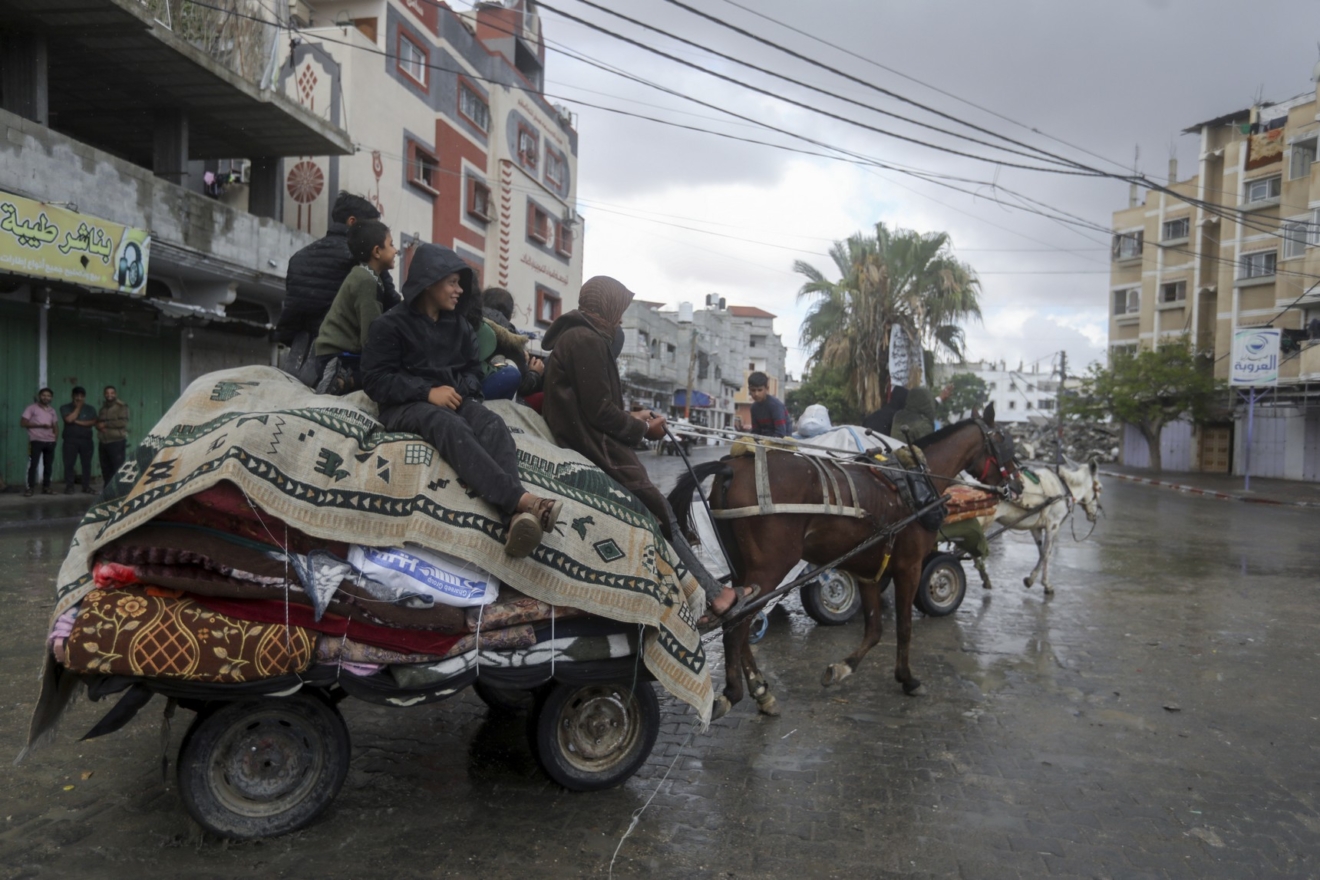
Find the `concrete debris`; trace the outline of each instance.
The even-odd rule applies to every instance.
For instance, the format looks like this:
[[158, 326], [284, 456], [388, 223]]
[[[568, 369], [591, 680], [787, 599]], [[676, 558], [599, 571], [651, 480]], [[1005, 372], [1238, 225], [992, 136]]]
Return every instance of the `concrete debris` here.
[[[1064, 456], [1074, 461], [1108, 463], [1118, 461], [1121, 443], [1121, 429], [1119, 425], [1094, 422], [1069, 421], [1063, 425]], [[1008, 428], [1019, 450], [1019, 458], [1026, 460], [1053, 460], [1057, 442], [1058, 423], [1037, 417], [1026, 422], [1009, 424]]]

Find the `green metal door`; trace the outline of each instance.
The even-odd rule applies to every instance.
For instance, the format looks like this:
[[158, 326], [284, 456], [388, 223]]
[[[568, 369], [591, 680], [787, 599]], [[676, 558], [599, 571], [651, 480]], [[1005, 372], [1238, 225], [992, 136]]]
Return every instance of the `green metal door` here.
[[[48, 327], [48, 375], [57, 406], [69, 402], [73, 386], [86, 387], [88, 404], [98, 409], [102, 402], [104, 385], [114, 385], [120, 398], [130, 406], [129, 452], [155, 425], [180, 394], [180, 342], [177, 328], [165, 328], [152, 321], [137, 328], [121, 318], [113, 323], [82, 318], [71, 311], [51, 311]], [[94, 459], [93, 472], [99, 476], [99, 466]], [[57, 462], [56, 471], [62, 476], [62, 463]]]
[[23, 485], [26, 478], [28, 443], [27, 433], [19, 424], [23, 410], [36, 399], [39, 375], [38, 352], [38, 306], [20, 303], [0, 302], [0, 377], [5, 392], [0, 397], [0, 476], [8, 486]]

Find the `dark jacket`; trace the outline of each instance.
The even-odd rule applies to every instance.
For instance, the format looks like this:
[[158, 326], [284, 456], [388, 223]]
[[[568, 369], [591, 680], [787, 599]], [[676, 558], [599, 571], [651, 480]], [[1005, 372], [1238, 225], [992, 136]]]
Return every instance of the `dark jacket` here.
[[[936, 415], [935, 401], [932, 392], [923, 386], [910, 390], [905, 408], [893, 418], [892, 436], [906, 442], [909, 435], [914, 442], [933, 432]], [[904, 428], [909, 433], [904, 435]]]
[[789, 433], [788, 416], [786, 408], [780, 400], [772, 395], [767, 395], [765, 399], [751, 405], [750, 412], [752, 423], [752, 433], [757, 435], [775, 437], [786, 437]]
[[909, 391], [904, 386], [897, 386], [891, 390], [889, 400], [879, 409], [868, 415], [863, 421], [863, 428], [888, 436], [892, 436], [892, 425], [895, 415], [905, 407]]
[[650, 485], [650, 481], [634, 450], [643, 437], [646, 426], [623, 409], [621, 384], [615, 360], [610, 351], [613, 334], [606, 335], [598, 329], [579, 311], [573, 310], [558, 318], [546, 333], [541, 346], [550, 353], [545, 375], [542, 415], [560, 445], [578, 451], [627, 488]]
[[[370, 325], [362, 360], [363, 385], [368, 395], [382, 408], [426, 400], [432, 387], [452, 386], [464, 398], [481, 399], [482, 371], [478, 357], [475, 331], [465, 316], [478, 293], [472, 269], [454, 251], [438, 245], [426, 244], [419, 246], [413, 257], [403, 291], [403, 302], [393, 307]], [[441, 313], [434, 321], [413, 305], [419, 294], [429, 286], [455, 272], [460, 274], [464, 291], [455, 310]]]
[[[300, 250], [289, 259], [286, 277], [286, 293], [281, 314], [276, 329], [276, 341], [288, 344], [299, 332], [306, 332], [314, 339], [344, 280], [357, 262], [350, 253], [347, 243], [348, 225], [332, 221], [325, 236]], [[390, 274], [386, 272], [381, 275], [380, 305], [383, 312], [400, 301]]]
[[500, 329], [495, 329], [497, 344], [495, 353], [504, 357], [518, 367], [522, 376], [517, 395], [525, 397], [542, 390], [544, 374], [533, 371], [529, 368], [526, 347], [527, 338], [520, 333], [504, 313], [496, 309], [486, 307], [482, 309], [482, 315], [485, 320], [496, 325]]

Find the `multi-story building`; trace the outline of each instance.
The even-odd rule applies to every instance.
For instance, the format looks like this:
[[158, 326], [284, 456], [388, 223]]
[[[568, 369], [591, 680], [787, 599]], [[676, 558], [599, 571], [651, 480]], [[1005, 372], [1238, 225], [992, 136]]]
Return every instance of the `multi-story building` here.
[[347, 154], [354, 148], [344, 128], [272, 90], [281, 31], [255, 4], [218, 0], [205, 9], [162, 0], [81, 0], [77, 4], [0, 0], [0, 360], [4, 365], [4, 393], [0, 395], [0, 476], [12, 486], [23, 482], [27, 440], [18, 417], [41, 386], [50, 386], [61, 404], [79, 384], [88, 390], [88, 403], [99, 404], [103, 385], [113, 384], [131, 409], [130, 440], [139, 442], [192, 378], [214, 369], [272, 360], [269, 332], [282, 304], [286, 260], [313, 237], [279, 222], [280, 164], [287, 156]]
[[[967, 373], [976, 376], [986, 383], [987, 404], [994, 403], [996, 422], [1024, 422], [1034, 415], [1054, 417], [1059, 385], [1054, 373], [1042, 372], [1039, 363], [1027, 367], [1020, 363], [1017, 370], [1010, 369], [1005, 361], [991, 362], [978, 361], [935, 365], [936, 387], [956, 374]], [[970, 415], [962, 412], [959, 417]]]
[[[1174, 162], [1170, 168], [1170, 193], [1152, 192], [1140, 203], [1134, 189], [1126, 209], [1115, 212], [1110, 291], [1109, 349], [1145, 347], [1186, 335], [1211, 357], [1215, 377], [1226, 380], [1234, 332], [1245, 327], [1282, 328], [1288, 343], [1281, 359], [1279, 387], [1257, 407], [1251, 457], [1253, 475], [1320, 480], [1320, 341], [1306, 339], [1306, 328], [1320, 311], [1320, 167], [1317, 163], [1319, 64], [1311, 90], [1287, 101], [1248, 107], [1184, 129], [1199, 138], [1198, 174], [1178, 181]], [[1235, 401], [1233, 421], [1200, 426], [1182, 422], [1169, 426], [1162, 442], [1165, 469], [1241, 472], [1246, 459], [1245, 410]], [[1123, 446], [1127, 464], [1146, 464], [1146, 446], [1131, 428]]]
[[280, 60], [279, 87], [290, 100], [351, 133], [356, 152], [348, 156], [302, 156], [284, 166], [283, 220], [292, 228], [323, 235], [336, 192], [347, 189], [373, 200], [403, 250], [400, 275], [405, 274], [411, 245], [429, 241], [453, 248], [476, 269], [483, 285], [508, 288], [516, 302], [515, 322], [523, 329], [546, 328], [561, 312], [574, 308], [582, 279], [582, 221], [576, 212], [577, 135], [568, 111], [543, 96], [545, 49], [533, 0], [478, 3], [471, 11], [459, 12], [436, 0], [306, 0], [297, 4], [308, 19], [291, 51], [287, 45]]

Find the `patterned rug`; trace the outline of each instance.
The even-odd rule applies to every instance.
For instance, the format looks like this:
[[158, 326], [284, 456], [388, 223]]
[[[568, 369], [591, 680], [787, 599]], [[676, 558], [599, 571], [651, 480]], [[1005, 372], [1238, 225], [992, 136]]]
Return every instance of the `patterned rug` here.
[[224, 480], [237, 484], [256, 508], [315, 538], [377, 546], [397, 546], [409, 541], [472, 561], [519, 591], [541, 601], [647, 627], [642, 655], [648, 668], [668, 692], [696, 708], [704, 725], [712, 708], [714, 689], [694, 621], [703, 612], [704, 596], [642, 505], [582, 456], [556, 446], [542, 420], [533, 410], [501, 401], [488, 405], [507, 422], [517, 444], [521, 477], [529, 491], [565, 500], [559, 528], [527, 559], [512, 559], [503, 553], [504, 526], [497, 512], [467, 489], [437, 452], [415, 435], [383, 431], [374, 404], [360, 393], [340, 398], [316, 395], [287, 375], [270, 367], [245, 367], [202, 376], [185, 391], [118, 474], [102, 500], [89, 511], [77, 531], [59, 575], [54, 619], [94, 590], [90, 569], [94, 550], [146, 522], [180, 500]]

